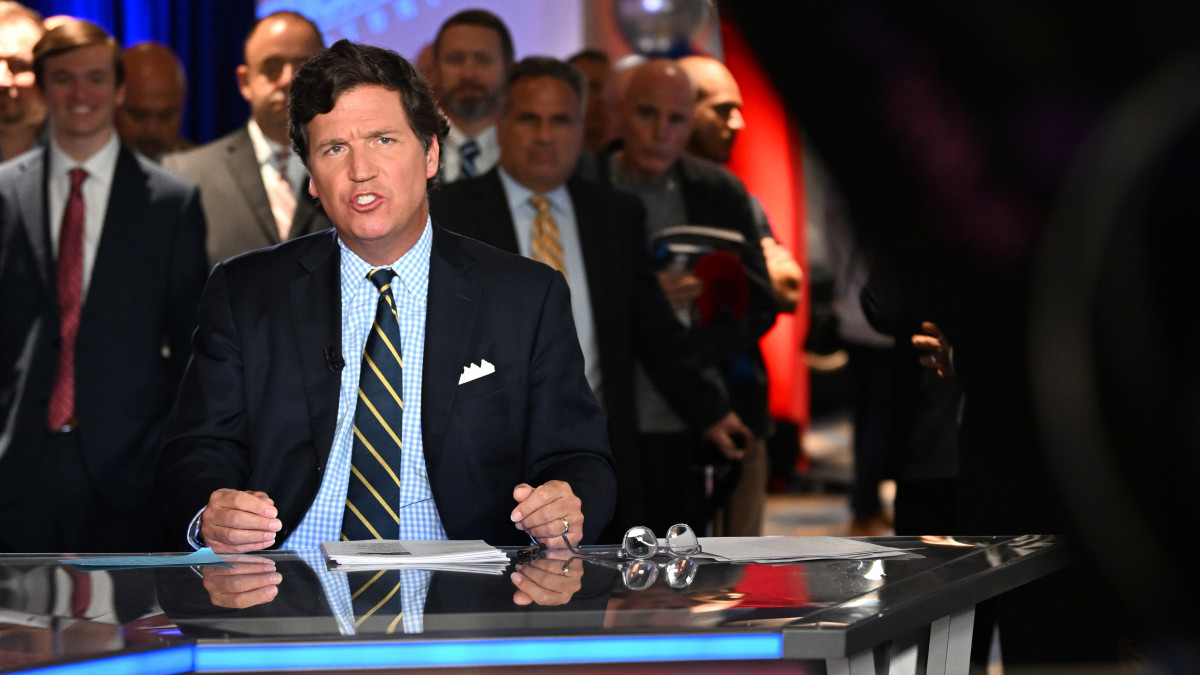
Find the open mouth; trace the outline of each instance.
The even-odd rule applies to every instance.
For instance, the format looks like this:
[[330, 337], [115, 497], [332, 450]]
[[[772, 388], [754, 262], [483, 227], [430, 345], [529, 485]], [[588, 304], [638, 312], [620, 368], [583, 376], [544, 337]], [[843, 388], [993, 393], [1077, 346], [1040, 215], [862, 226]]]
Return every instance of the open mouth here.
[[354, 196], [352, 200], [352, 204], [356, 210], [363, 211], [369, 210], [381, 202], [381, 197], [375, 193], [361, 193]]

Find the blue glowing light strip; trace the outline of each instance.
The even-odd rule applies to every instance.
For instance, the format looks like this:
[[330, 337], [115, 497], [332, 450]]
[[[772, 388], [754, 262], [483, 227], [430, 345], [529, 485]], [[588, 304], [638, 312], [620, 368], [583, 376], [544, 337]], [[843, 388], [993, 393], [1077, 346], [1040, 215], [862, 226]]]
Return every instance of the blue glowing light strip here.
[[29, 674], [48, 675], [169, 675], [194, 672], [194, 646], [189, 645], [95, 659], [87, 661], [44, 667], [21, 672]]
[[342, 669], [392, 667], [439, 667], [638, 662], [782, 659], [782, 636], [778, 634], [681, 635], [410, 642], [406, 641], [269, 645], [188, 645], [32, 669], [21, 672], [40, 675], [173, 675], [183, 673], [249, 670]]
[[520, 665], [587, 663], [763, 659], [782, 659], [782, 635], [777, 634], [596, 637], [418, 642], [329, 643], [293, 645], [199, 645], [195, 655], [195, 672], [238, 670], [350, 669], [357, 668]]

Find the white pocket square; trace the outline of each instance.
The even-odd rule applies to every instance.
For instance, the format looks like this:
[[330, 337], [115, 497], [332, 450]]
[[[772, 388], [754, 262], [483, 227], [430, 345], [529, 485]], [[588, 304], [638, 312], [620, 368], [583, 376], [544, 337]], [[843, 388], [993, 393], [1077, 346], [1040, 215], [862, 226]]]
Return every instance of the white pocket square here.
[[495, 372], [495, 366], [484, 359], [481, 359], [480, 365], [470, 364], [464, 368], [459, 380], [459, 385], [472, 381], [491, 374]]

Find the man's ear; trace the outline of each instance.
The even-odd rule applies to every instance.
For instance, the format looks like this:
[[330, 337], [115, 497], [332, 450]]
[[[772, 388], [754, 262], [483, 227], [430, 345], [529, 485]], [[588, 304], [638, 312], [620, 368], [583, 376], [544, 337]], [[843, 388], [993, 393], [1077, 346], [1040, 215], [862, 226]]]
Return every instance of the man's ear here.
[[251, 100], [249, 84], [249, 69], [247, 65], [243, 64], [236, 67], [236, 74], [239, 91], [245, 100], [247, 101]]
[[439, 166], [440, 149], [436, 134], [433, 135], [429, 149], [426, 153], [427, 171], [427, 179], [431, 178], [438, 172]]
[[320, 198], [314, 181], [313, 180], [310, 175], [308, 182], [308, 191], [310, 195], [314, 198], [318, 199]]

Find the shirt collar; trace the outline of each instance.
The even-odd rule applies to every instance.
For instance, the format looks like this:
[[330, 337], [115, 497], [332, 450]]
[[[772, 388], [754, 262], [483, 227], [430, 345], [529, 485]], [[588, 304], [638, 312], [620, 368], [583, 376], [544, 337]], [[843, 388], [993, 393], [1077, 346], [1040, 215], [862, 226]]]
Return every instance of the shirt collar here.
[[115, 130], [108, 142], [98, 151], [83, 162], [77, 162], [66, 154], [59, 146], [51, 134], [49, 139], [50, 167], [51, 175], [57, 175], [68, 171], [74, 168], [82, 168], [87, 172], [89, 179], [95, 179], [105, 182], [110, 182], [116, 166], [121, 145]]
[[529, 199], [537, 194], [543, 194], [549, 202], [551, 209], [565, 210], [565, 205], [569, 203], [569, 194], [564, 183], [547, 193], [537, 193], [524, 186], [504, 170], [502, 166], [497, 166], [498, 173], [503, 187], [510, 204], [514, 206], [528, 203]]
[[[481, 150], [487, 147], [498, 146], [498, 137], [496, 125], [492, 124], [486, 128], [473, 138], [481, 148]], [[468, 136], [451, 121], [448, 118], [449, 128], [449, 133], [447, 134], [448, 144], [457, 147], [461, 145], [472, 138]]]
[[[407, 293], [413, 297], [422, 298], [427, 295], [432, 236], [431, 218], [427, 216], [424, 230], [415, 244], [397, 260], [387, 266], [395, 271]], [[376, 266], [370, 265], [346, 246], [339, 236], [337, 240], [341, 251], [342, 273], [343, 279], [352, 278], [372, 286], [366, 279], [367, 273]]]
[[275, 159], [279, 153], [285, 149], [282, 145], [266, 137], [255, 120], [251, 119], [247, 125], [248, 131], [254, 151], [256, 159], [260, 166], [266, 163], [271, 163], [274, 167]]

